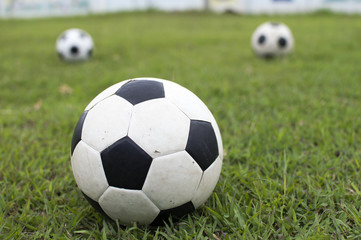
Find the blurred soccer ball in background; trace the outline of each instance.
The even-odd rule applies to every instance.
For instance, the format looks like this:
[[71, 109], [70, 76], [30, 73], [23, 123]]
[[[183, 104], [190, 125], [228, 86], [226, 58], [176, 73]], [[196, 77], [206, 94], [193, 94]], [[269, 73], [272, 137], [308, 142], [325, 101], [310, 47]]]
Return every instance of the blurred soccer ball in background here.
[[94, 44], [92, 38], [88, 33], [83, 30], [74, 28], [75, 29], [69, 29], [62, 33], [58, 38], [56, 42], [56, 50], [60, 58], [65, 61], [81, 61], [88, 60], [92, 55]]
[[256, 54], [261, 57], [270, 58], [289, 54], [293, 50], [294, 44], [294, 39], [291, 31], [286, 25], [282, 23], [270, 22], [266, 22], [259, 26], [254, 32], [252, 36], [251, 43], [253, 49]]

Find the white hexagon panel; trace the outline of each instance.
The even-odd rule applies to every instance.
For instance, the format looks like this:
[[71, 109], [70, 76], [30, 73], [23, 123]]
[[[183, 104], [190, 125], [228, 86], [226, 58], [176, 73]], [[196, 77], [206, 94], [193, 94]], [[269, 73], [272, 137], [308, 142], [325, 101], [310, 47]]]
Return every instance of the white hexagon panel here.
[[164, 98], [159, 98], [140, 103], [134, 106], [132, 117], [129, 129], [128, 136], [148, 153], [153, 158], [184, 150], [186, 146], [190, 124], [190, 119], [174, 105]]
[[71, 157], [71, 162], [74, 175], [76, 181], [78, 186], [82, 192], [95, 201], [97, 201], [107, 188], [109, 186], [105, 175], [100, 154], [100, 153], [91, 148], [91, 147], [82, 141], [80, 141], [77, 145]]
[[194, 198], [192, 200], [193, 205], [194, 204], [195, 208], [197, 208], [203, 204], [209, 197], [212, 193], [218, 181], [220, 174], [222, 166], [222, 160], [219, 156], [214, 163], [204, 171], [201, 181], [196, 191]]
[[130, 190], [113, 187], [109, 187], [99, 199], [99, 204], [103, 210], [110, 218], [114, 219], [118, 219], [120, 223], [126, 225], [131, 222], [135, 222], [144, 225], [149, 225], [156, 218], [160, 211], [150, 199], [140, 190]]
[[203, 173], [202, 170], [194, 159], [185, 151], [181, 151], [173, 154], [171, 154], [154, 159], [149, 170], [147, 177], [142, 189], [146, 194], [161, 210], [173, 208], [189, 202], [193, 197], [198, 186]]
[[96, 96], [86, 107], [85, 109], [86, 111], [90, 109], [99, 102], [114, 94], [120, 87], [128, 82], [129, 81], [123, 81], [109, 87]]
[[81, 139], [88, 144], [93, 148], [99, 152], [103, 150], [112, 144], [116, 141], [122, 138], [127, 135], [128, 129], [133, 107], [130, 103], [116, 95], [110, 97], [105, 99], [97, 104], [91, 109], [88, 112], [83, 124]]
[[202, 120], [210, 122], [213, 118], [213, 116], [205, 104], [193, 93], [187, 89], [179, 86], [178, 84], [168, 81], [164, 82], [165, 93], [165, 97], [175, 104], [179, 108], [191, 119], [196, 120]]

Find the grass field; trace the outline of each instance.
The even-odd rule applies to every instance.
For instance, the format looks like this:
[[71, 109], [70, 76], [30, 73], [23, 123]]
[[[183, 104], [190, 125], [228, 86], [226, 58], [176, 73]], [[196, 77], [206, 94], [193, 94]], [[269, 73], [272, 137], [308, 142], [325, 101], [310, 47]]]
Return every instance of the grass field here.
[[[167, 13], [146, 12], [70, 18], [0, 21], [0, 239], [288, 239], [361, 239], [361, 64], [361, 16], [321, 14], [286, 16], [260, 16], [218, 15], [206, 13]], [[222, 132], [225, 154], [221, 177], [213, 194], [203, 207], [178, 222], [160, 228], [124, 227], [105, 221], [85, 200], [78, 189], [72, 174], [69, 155], [73, 129], [85, 106], [102, 90], [113, 84], [126, 79], [144, 76], [158, 77], [174, 81], [196, 93], [207, 105], [214, 115]], [[256, 26], [268, 20], [285, 22], [292, 30], [296, 40], [295, 52], [286, 58], [269, 61], [256, 58], [250, 48], [250, 37]], [[55, 52], [55, 40], [62, 31], [72, 27], [83, 28], [91, 34], [95, 42], [94, 58], [87, 63], [70, 64], [59, 61]]]

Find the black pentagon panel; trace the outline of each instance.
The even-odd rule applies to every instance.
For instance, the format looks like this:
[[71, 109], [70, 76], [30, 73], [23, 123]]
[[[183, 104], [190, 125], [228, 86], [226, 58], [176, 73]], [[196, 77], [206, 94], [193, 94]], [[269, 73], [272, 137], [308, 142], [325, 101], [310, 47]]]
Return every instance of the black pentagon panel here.
[[280, 37], [278, 41], [278, 44], [280, 48], [285, 48], [287, 45], [287, 40], [285, 38], [281, 37]]
[[72, 46], [70, 49], [71, 56], [72, 55], [78, 55], [79, 51], [79, 48], [76, 46]]
[[270, 59], [269, 60], [274, 58], [276, 56], [272, 53], [266, 53], [262, 56], [266, 59]]
[[109, 220], [111, 219], [104, 211], [101, 207], [98, 202], [95, 201], [89, 197], [83, 192], [82, 193], [85, 198], [90, 204], [90, 205], [105, 217], [105, 218]]
[[196, 161], [203, 171], [205, 170], [215, 161], [219, 154], [218, 147], [217, 139], [213, 128], [211, 123], [203, 121], [195, 120], [191, 120], [189, 135], [187, 144], [185, 149], [192, 157]]
[[265, 43], [266, 39], [267, 38], [263, 35], [261, 35], [258, 39], [258, 43], [261, 45]]
[[121, 97], [122, 97], [134, 105], [148, 100], [159, 98], [164, 98], [165, 94], [164, 95], [164, 90], [163, 83], [155, 81], [149, 80], [132, 80], [134, 81], [130, 81], [122, 86], [115, 94]]
[[188, 202], [180, 206], [170, 209], [165, 210], [161, 210], [157, 217], [153, 221], [150, 225], [153, 226], [165, 225], [164, 224], [166, 221], [167, 223], [170, 216], [174, 219], [178, 220], [182, 217], [194, 211], [196, 209], [195, 208], [192, 202]]
[[88, 57], [92, 57], [92, 50], [91, 48], [88, 52]]
[[81, 140], [82, 130], [84, 122], [85, 119], [88, 112], [89, 111], [84, 111], [79, 120], [78, 121], [73, 134], [71, 146], [71, 155], [72, 155], [75, 148], [79, 141]]
[[280, 23], [276, 22], [270, 22], [271, 25], [275, 27], [280, 25]]
[[128, 137], [124, 137], [113, 144], [101, 152], [101, 157], [106, 177], [110, 186], [128, 189], [132, 189], [141, 190], [143, 185], [152, 161], [152, 158], [142, 149]]

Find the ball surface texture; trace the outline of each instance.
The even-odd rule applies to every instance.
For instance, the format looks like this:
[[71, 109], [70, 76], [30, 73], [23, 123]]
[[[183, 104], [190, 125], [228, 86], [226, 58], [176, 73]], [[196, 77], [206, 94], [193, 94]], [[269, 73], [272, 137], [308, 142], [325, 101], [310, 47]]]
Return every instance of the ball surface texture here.
[[270, 58], [289, 54], [293, 50], [294, 44], [294, 39], [291, 31], [285, 24], [281, 23], [270, 22], [266, 22], [258, 27], [254, 32], [252, 36], [251, 43], [253, 49], [256, 54], [261, 57]]
[[207, 107], [195, 94], [183, 87], [173, 82], [155, 78], [137, 78], [120, 82], [103, 91], [90, 102], [81, 116], [75, 128], [71, 146], [71, 162], [74, 176], [78, 186], [91, 205], [106, 216], [125, 225], [135, 222], [141, 225], [160, 225], [171, 216], [179, 218], [196, 209], [206, 201], [214, 190], [221, 172], [223, 151], [221, 135], [215, 119]]
[[81, 61], [88, 60], [92, 55], [94, 45], [93, 41], [91, 37], [88, 33], [83, 30], [73, 28], [75, 29], [69, 29], [64, 32], [57, 38], [56, 45], [56, 50], [61, 60], [68, 61]]

